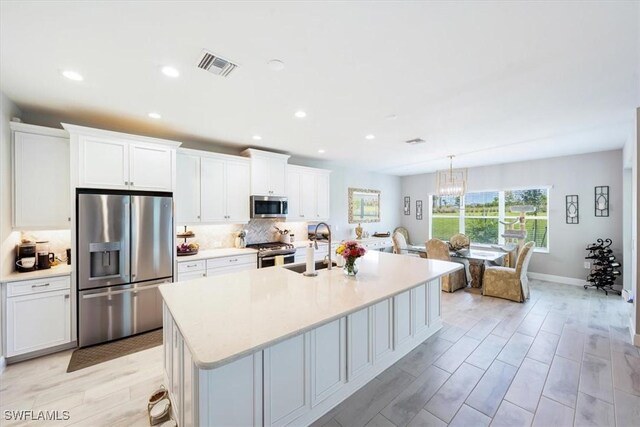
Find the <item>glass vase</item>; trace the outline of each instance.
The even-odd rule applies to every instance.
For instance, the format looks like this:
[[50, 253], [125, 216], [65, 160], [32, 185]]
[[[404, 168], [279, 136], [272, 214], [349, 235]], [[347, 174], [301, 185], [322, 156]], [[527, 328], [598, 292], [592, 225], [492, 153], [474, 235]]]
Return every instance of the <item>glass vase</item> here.
[[355, 257], [353, 260], [346, 260], [343, 270], [344, 274], [348, 276], [355, 276], [358, 272], [358, 268]]

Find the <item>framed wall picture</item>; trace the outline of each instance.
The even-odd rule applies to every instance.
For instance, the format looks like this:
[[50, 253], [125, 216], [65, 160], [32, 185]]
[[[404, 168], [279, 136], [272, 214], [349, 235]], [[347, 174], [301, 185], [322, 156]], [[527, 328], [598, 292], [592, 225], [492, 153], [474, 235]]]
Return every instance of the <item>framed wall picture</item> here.
[[410, 215], [410, 196], [405, 196], [404, 199], [404, 215]]
[[423, 204], [422, 200], [416, 200], [416, 219], [418, 220], [422, 220], [423, 218]]
[[595, 198], [595, 217], [609, 217], [609, 186], [596, 186], [594, 198]]
[[349, 188], [348, 199], [349, 205], [348, 220], [350, 224], [357, 223], [365, 223], [380, 222], [380, 198], [381, 192], [377, 190], [353, 188]]
[[579, 224], [579, 200], [578, 195], [566, 195], [566, 224]]

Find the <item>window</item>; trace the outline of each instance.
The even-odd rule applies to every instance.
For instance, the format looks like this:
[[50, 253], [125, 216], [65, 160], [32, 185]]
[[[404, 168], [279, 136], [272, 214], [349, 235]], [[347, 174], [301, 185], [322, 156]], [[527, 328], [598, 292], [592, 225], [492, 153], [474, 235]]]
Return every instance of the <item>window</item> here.
[[[495, 191], [468, 193], [463, 197], [445, 196], [432, 196], [431, 233], [432, 238], [447, 240], [454, 234], [459, 232], [468, 235], [473, 244], [502, 244], [506, 242], [502, 235], [506, 227], [500, 221], [511, 222], [519, 216], [519, 212], [511, 212], [512, 207], [522, 205], [531, 205], [537, 207], [535, 212], [525, 214], [525, 224], [528, 234], [527, 241], [532, 240], [536, 242], [536, 247], [544, 250], [548, 249], [548, 188], [534, 188], [519, 190]], [[516, 223], [515, 228], [519, 227]]]

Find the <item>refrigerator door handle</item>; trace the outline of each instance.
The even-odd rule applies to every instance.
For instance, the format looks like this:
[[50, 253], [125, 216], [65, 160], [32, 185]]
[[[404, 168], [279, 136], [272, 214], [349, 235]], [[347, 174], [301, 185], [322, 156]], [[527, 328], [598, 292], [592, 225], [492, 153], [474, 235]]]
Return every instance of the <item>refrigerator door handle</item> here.
[[124, 255], [124, 274], [129, 282], [132, 281], [131, 274], [133, 267], [133, 263], [131, 253], [131, 240], [133, 240], [132, 233], [131, 218], [132, 212], [134, 208], [133, 202], [133, 198], [129, 196], [127, 199], [126, 205], [124, 211], [124, 219], [126, 226], [126, 232], [124, 237], [125, 245], [125, 249], [122, 251]]
[[[131, 230], [130, 234], [131, 238], [131, 254], [130, 258], [131, 262], [131, 281], [134, 282], [136, 277], [137, 264], [138, 250], [138, 214], [136, 202], [136, 197], [131, 197]], [[137, 226], [133, 226], [134, 223]]]

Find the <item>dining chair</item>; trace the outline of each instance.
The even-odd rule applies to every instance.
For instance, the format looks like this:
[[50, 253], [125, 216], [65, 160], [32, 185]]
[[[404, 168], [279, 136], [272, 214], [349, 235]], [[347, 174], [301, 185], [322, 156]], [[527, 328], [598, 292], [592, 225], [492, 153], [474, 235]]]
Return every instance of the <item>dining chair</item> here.
[[535, 242], [531, 241], [524, 245], [518, 256], [515, 268], [503, 267], [486, 267], [483, 277], [483, 295], [498, 297], [511, 300], [518, 302], [524, 302], [530, 295], [527, 276], [528, 266], [533, 253]]
[[394, 228], [394, 234], [397, 232], [402, 234], [403, 235], [406, 242], [406, 244], [411, 244], [409, 237], [409, 232], [407, 228], [401, 226]]
[[403, 233], [395, 231], [392, 236], [393, 246], [393, 251], [395, 254], [399, 254], [413, 256], [420, 256], [416, 253], [409, 253], [407, 246], [407, 242]]
[[[426, 242], [426, 250], [428, 259], [435, 259], [452, 262], [449, 252], [449, 245], [444, 241], [437, 239], [431, 239]], [[443, 291], [449, 292], [453, 292], [459, 289], [465, 288], [467, 285], [467, 277], [464, 269], [461, 269], [442, 277], [441, 287]]]

